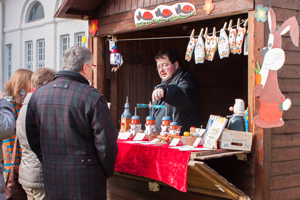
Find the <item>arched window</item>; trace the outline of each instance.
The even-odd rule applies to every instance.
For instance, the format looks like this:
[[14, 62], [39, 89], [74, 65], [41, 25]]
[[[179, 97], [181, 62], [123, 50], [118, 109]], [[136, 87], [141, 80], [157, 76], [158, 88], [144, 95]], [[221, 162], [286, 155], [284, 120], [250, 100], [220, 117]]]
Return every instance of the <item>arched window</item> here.
[[42, 19], [44, 18], [44, 12], [42, 4], [40, 2], [36, 2], [32, 7], [29, 14], [28, 19], [27, 23], [28, 22], [30, 22]]

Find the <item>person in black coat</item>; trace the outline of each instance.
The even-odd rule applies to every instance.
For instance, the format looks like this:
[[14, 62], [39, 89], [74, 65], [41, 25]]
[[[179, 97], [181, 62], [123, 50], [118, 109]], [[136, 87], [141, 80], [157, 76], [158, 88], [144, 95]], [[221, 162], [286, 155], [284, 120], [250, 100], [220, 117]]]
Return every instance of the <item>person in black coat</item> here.
[[54, 81], [43, 86], [36, 90], [32, 95], [28, 104], [26, 116], [26, 132], [29, 145], [32, 150], [42, 163], [42, 167], [46, 196], [48, 200], [60, 200], [64, 199], [73, 200], [99, 200], [106, 199], [106, 184], [107, 178], [113, 175], [116, 158], [118, 150], [117, 142], [118, 132], [115, 127], [105, 98], [100, 92], [88, 84], [94, 67], [92, 64], [92, 53], [88, 48], [80, 46], [76, 46], [66, 50], [64, 58], [64, 70], [58, 71], [54, 77]]
[[[163, 50], [158, 52], [155, 58], [157, 65], [157, 70], [160, 77], [162, 79], [161, 84], [155, 86], [152, 96], [153, 104], [160, 105], [165, 105], [167, 108], [168, 116], [173, 117], [174, 114], [175, 123], [176, 121], [180, 127], [182, 125], [181, 134], [182, 136], [184, 131], [189, 131], [191, 126], [200, 127], [200, 107], [199, 82], [192, 72], [188, 71], [181, 66], [179, 53], [171, 48], [167, 50]], [[161, 131], [162, 116], [165, 116], [165, 109], [159, 109], [153, 108], [153, 115], [156, 121], [156, 127], [157, 131]]]

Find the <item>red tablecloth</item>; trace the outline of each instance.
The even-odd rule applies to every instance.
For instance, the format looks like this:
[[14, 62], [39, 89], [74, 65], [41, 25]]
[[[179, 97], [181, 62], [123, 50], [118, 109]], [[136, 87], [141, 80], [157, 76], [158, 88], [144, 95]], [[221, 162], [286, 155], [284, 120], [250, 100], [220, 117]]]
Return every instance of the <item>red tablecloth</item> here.
[[168, 145], [163, 145], [159, 146], [155, 145], [151, 145], [133, 144], [124, 142], [124, 140], [118, 140], [118, 153], [115, 168], [116, 172], [117, 171], [150, 178], [166, 183], [170, 185], [180, 191], [186, 192], [188, 163], [190, 158], [190, 152], [186, 152], [175, 149], [168, 148]]

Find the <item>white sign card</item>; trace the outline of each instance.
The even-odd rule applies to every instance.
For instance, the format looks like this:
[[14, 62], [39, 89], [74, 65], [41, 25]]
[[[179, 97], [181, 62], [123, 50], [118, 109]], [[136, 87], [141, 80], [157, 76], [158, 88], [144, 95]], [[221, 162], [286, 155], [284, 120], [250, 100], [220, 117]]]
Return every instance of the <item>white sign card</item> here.
[[148, 139], [148, 137], [146, 133], [137, 133], [133, 140], [144, 140]]
[[183, 145], [182, 141], [178, 138], [174, 138], [169, 145], [170, 146], [182, 146]]
[[130, 132], [126, 132], [122, 133], [120, 132], [118, 136], [119, 139], [126, 139], [133, 138], [133, 134]]
[[197, 147], [201, 145], [202, 145], [202, 138], [200, 138], [198, 137], [195, 141], [193, 145], [193, 147]]

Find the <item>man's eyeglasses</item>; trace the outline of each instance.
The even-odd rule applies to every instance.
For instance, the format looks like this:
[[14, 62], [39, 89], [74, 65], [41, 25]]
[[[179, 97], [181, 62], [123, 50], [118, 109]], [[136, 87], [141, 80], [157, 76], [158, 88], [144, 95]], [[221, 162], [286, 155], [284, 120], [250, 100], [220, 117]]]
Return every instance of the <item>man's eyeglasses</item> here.
[[94, 70], [98, 67], [96, 65], [92, 64], [92, 70]]
[[157, 66], [156, 70], [159, 71], [163, 69], [165, 69], [172, 63], [165, 63], [160, 66]]

